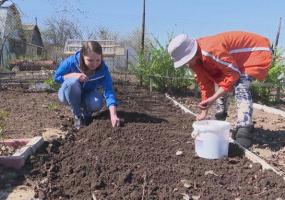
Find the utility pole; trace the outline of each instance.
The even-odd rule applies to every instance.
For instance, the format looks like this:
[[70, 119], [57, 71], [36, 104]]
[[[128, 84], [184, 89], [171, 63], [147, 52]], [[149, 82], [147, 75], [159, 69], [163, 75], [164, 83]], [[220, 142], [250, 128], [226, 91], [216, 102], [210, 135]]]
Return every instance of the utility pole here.
[[[279, 21], [278, 27], [276, 35], [275, 42], [273, 49], [274, 53], [273, 54], [273, 62], [275, 62], [277, 56], [276, 51], [277, 53], [277, 48], [279, 40], [280, 32], [281, 32], [282, 16], [281, 18], [280, 16]], [[276, 93], [276, 101], [279, 103], [280, 102], [281, 88], [279, 84], [276, 89], [277, 90]]]
[[143, 8], [142, 23], [142, 30], [141, 45], [141, 52], [144, 53], [144, 49], [145, 35], [145, 0], [143, 0]]
[[279, 21], [278, 27], [275, 40], [274, 48], [273, 46], [274, 54], [276, 53], [276, 52], [279, 40], [280, 32], [281, 31], [282, 17], [281, 18], [280, 16]]

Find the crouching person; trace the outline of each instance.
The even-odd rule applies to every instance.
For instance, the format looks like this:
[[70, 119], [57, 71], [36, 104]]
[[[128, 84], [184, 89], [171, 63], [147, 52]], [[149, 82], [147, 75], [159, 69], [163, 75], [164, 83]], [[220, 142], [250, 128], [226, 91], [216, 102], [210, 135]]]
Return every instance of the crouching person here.
[[[198, 105], [202, 112], [197, 116], [197, 120], [202, 120], [206, 118], [209, 107], [217, 101], [217, 108], [216, 119], [223, 120], [227, 117], [227, 112], [225, 102], [227, 93], [234, 90], [235, 98], [237, 105], [238, 118], [236, 124], [236, 132], [234, 139], [246, 148], [250, 147], [252, 142], [253, 125], [252, 120], [253, 102], [250, 90], [250, 85], [253, 79], [262, 80], [266, 78], [272, 59], [272, 53], [269, 40], [263, 36], [253, 33], [237, 31], [231, 31], [196, 39], [191, 38], [184, 34], [176, 36], [170, 43], [168, 47], [168, 51], [174, 62], [174, 67], [178, 68], [185, 65], [194, 72], [196, 81], [199, 86], [201, 92], [202, 100]], [[217, 84], [217, 89], [214, 88]]]
[[102, 48], [98, 42], [94, 41], [89, 41], [84, 43], [80, 51], [62, 61], [61, 63], [55, 72], [54, 80], [57, 82], [62, 84], [58, 92], [59, 101], [71, 107], [74, 117], [74, 125], [76, 129], [80, 129], [84, 125], [88, 125], [92, 120], [92, 113], [102, 110], [104, 98], [105, 99], [106, 105], [109, 109], [112, 127], [120, 126], [120, 119], [118, 118], [116, 109], [117, 103], [112, 84], [112, 79], [107, 66], [103, 61]]

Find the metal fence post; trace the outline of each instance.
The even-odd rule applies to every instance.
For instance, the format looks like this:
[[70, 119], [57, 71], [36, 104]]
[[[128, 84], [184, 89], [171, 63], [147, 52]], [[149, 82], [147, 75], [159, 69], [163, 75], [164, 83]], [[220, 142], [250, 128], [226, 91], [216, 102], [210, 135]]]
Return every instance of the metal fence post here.
[[151, 94], [152, 92], [152, 78], [153, 77], [149, 76], [149, 88]]

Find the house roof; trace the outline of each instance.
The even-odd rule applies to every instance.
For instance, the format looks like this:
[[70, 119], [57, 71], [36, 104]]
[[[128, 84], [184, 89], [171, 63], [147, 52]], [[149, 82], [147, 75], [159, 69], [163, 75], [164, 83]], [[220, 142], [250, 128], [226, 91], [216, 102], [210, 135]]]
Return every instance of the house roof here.
[[37, 28], [37, 25], [27, 24], [23, 24], [22, 26], [23, 30], [28, 31], [32, 31]]
[[32, 40], [33, 32], [35, 31], [39, 31], [37, 27], [37, 25], [32, 25], [28, 24], [24, 25], [23, 23], [22, 27], [22, 31], [23, 29], [24, 36], [27, 42], [31, 42]]
[[[11, 20], [20, 19], [20, 14], [18, 10], [13, 2], [4, 0], [0, 0], [0, 38], [3, 38], [6, 33], [7, 25], [7, 20]], [[10, 16], [8, 19], [9, 13], [13, 12], [12, 13], [13, 15], [12, 19]]]
[[[35, 30], [39, 35], [41, 35], [39, 29], [37, 25], [27, 24], [24, 25], [23, 23], [22, 27], [23, 33], [25, 38], [28, 43], [32, 43], [33, 38], [33, 34]], [[41, 38], [40, 37], [41, 42], [40, 42], [42, 46], [43, 46]]]
[[32, 40], [33, 33], [36, 28], [36, 25], [22, 25], [22, 29], [23, 31], [24, 37], [26, 40], [26, 41], [30, 43]]
[[3, 9], [0, 8], [0, 38], [3, 38], [4, 34], [5, 27], [7, 14], [7, 10]]
[[3, 8], [11, 7], [14, 3], [10, 1], [4, 0], [0, 0], [0, 6]]

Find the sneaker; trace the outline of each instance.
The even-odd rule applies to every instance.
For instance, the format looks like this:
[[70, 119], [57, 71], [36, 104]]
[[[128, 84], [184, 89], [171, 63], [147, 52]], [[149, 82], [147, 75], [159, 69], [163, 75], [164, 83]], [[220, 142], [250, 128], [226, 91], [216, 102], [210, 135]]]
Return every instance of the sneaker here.
[[222, 112], [218, 112], [215, 114], [215, 118], [218, 120], [224, 121], [225, 119], [226, 121], [227, 113], [228, 112], [223, 111]]
[[85, 116], [84, 119], [84, 125], [87, 126], [91, 124], [93, 120], [92, 116]]
[[244, 127], [240, 127], [238, 128], [235, 136], [236, 142], [237, 142], [242, 146], [246, 148], [247, 148], [251, 147], [252, 143], [252, 135], [254, 131], [254, 129], [253, 125], [249, 125], [251, 126]]
[[78, 118], [76, 115], [74, 118], [74, 125], [75, 129], [79, 130], [79, 129], [83, 127], [84, 123], [83, 125], [83, 121], [82, 118]]

